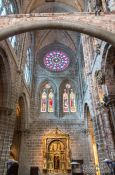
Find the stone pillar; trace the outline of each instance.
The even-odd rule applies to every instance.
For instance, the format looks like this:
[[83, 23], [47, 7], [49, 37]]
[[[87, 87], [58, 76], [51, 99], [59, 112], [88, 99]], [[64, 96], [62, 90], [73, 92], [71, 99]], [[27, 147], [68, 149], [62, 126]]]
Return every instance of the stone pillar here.
[[109, 159], [113, 159], [113, 158], [115, 155], [115, 151], [114, 142], [111, 129], [109, 117], [108, 113], [108, 109], [107, 108], [103, 108], [102, 112], [103, 122], [105, 130], [105, 134], [106, 138], [105, 136], [107, 147], [108, 148], [106, 148], [108, 152]]
[[108, 95], [110, 96], [105, 96], [104, 99], [104, 101], [106, 105], [109, 109], [110, 110], [111, 118], [114, 129], [114, 134], [115, 132], [115, 95]]
[[106, 0], [102, 0], [103, 11], [106, 12], [107, 10], [107, 5]]
[[109, 174], [109, 171], [105, 164], [103, 162], [104, 159], [108, 157], [109, 157], [108, 154], [107, 150], [106, 149], [106, 144], [107, 146], [105, 138], [106, 137], [105, 135], [105, 131], [103, 125], [101, 110], [101, 104], [98, 104], [97, 110], [97, 114], [96, 119], [97, 117], [97, 122], [95, 124], [95, 128], [99, 129], [98, 130], [98, 132], [96, 132], [96, 138], [97, 146], [98, 154], [99, 162], [100, 172], [103, 174], [108, 172]]
[[13, 124], [12, 109], [8, 109], [7, 107], [3, 107], [1, 108], [0, 109], [0, 175], [5, 175], [6, 173], [6, 161], [8, 160], [9, 156], [10, 145], [11, 145], [13, 133]]

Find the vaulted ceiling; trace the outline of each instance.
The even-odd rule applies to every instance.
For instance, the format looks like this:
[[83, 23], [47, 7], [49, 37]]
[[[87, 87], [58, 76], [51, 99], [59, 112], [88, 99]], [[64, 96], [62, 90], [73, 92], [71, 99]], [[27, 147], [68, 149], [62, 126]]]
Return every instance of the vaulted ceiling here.
[[[86, 0], [24, 0], [26, 1], [22, 1], [22, 9], [21, 7], [22, 12], [20, 13], [66, 13], [79, 12], [84, 11], [85, 1]], [[57, 43], [63, 44], [73, 50], [75, 54], [77, 51], [77, 47], [79, 43], [79, 39], [80, 35], [79, 33], [75, 32], [60, 30], [44, 30], [42, 31], [38, 31], [34, 32], [35, 44], [35, 55], [37, 56], [38, 53], [40, 49], [53, 43]], [[55, 2], [52, 2], [50, 1], [54, 1]], [[48, 1], [49, 1], [49, 2], [45, 2]]]
[[[85, 6], [85, 0], [53, 0], [55, 1], [53, 2], [50, 1], [54, 1], [52, 0], [27, 0], [23, 2], [22, 0], [22, 8], [20, 9], [23, 9], [23, 13], [29, 13], [35, 11], [37, 12], [36, 8], [37, 9], [39, 9], [41, 6], [43, 9], [43, 5], [45, 8], [51, 5], [51, 3], [54, 7], [55, 5], [58, 6], [58, 8], [64, 9], [65, 7], [66, 11], [72, 11], [72, 9], [73, 9], [80, 12], [81, 11], [83, 11]], [[50, 2], [46, 2], [47, 1], [48, 1]]]

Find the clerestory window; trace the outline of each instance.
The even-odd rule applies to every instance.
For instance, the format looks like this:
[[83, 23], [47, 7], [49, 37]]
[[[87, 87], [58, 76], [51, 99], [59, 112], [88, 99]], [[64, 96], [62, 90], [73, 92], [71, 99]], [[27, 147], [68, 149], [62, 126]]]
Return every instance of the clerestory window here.
[[28, 85], [32, 84], [31, 83], [32, 77], [32, 53], [31, 48], [28, 48], [26, 54], [26, 60], [24, 70], [24, 77], [27, 84]]
[[74, 89], [72, 89], [70, 84], [66, 84], [66, 85], [63, 91], [63, 112], [66, 113], [71, 113], [69, 112], [73, 113], [76, 112], [76, 99], [75, 94], [73, 90]]
[[47, 112], [51, 113], [54, 112], [54, 92], [52, 86], [50, 84], [46, 84], [45, 87], [43, 87], [41, 94], [41, 112]]

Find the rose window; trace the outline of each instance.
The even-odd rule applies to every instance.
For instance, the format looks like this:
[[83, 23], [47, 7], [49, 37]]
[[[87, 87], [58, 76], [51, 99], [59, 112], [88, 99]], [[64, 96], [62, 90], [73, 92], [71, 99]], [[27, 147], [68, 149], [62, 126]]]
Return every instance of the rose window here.
[[44, 64], [47, 69], [51, 71], [54, 71], [59, 72], [65, 70], [67, 68], [68, 68], [70, 61], [70, 60], [67, 54], [63, 52], [58, 50], [53, 50], [55, 51], [51, 51], [46, 54], [43, 61], [44, 61]]

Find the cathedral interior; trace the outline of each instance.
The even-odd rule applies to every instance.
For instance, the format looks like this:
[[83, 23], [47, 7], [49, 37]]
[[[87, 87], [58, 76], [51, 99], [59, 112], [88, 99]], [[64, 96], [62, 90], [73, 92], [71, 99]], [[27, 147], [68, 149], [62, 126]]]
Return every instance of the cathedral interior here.
[[7, 165], [8, 161], [12, 161], [17, 162], [18, 166], [16, 174], [6, 174], [9, 175], [111, 175], [115, 175], [115, 0], [0, 0], [0, 175], [5, 175], [9, 168]]

